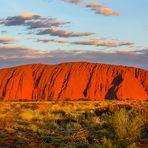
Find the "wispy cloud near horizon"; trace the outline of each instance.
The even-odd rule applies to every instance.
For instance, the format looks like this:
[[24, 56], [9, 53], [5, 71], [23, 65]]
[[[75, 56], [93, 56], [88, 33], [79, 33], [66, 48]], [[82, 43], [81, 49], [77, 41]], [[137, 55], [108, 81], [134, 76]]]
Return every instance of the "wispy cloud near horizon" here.
[[37, 39], [34, 41], [39, 42], [47, 43], [49, 42], [53, 42], [68, 44], [83, 45], [98, 46], [96, 47], [103, 46], [108, 47], [112, 47], [127, 46], [131, 46], [135, 44], [131, 42], [123, 42], [115, 40], [109, 40], [105, 39], [107, 40], [98, 39], [94, 39], [82, 40], [72, 41], [64, 39], [52, 38], [46, 38], [44, 39]]
[[95, 39], [91, 39], [89, 40], [81, 40], [73, 42], [73, 44], [83, 45], [87, 45], [100, 46], [113, 47], [126, 46], [130, 46], [134, 44], [135, 43], [127, 42], [123, 42], [112, 40], [101, 40]]
[[16, 39], [14, 38], [6, 37], [8, 38], [4, 37], [0, 37], [0, 44], [7, 44], [12, 43], [16, 41]]
[[95, 50], [64, 50], [60, 49], [49, 51], [45, 51], [37, 50], [29, 48], [16, 46], [0, 46], [0, 67], [8, 67], [16, 65], [27, 64], [32, 63], [36, 63], [53, 64], [74, 61], [84, 61], [102, 63], [114, 64], [140, 67], [141, 68], [146, 68], [147, 66], [148, 60], [147, 58], [148, 54], [148, 50], [146, 49], [141, 50], [137, 51], [130, 51], [126, 50], [126, 52], [120, 50], [116, 50], [112, 52], [99, 51]]
[[45, 29], [38, 32], [37, 35], [44, 35], [48, 34], [52, 36], [64, 37], [68, 38], [66, 37], [74, 37], [89, 36], [94, 34], [96, 33], [90, 32], [73, 32], [60, 29], [59, 29], [55, 27], [51, 27], [46, 29]]

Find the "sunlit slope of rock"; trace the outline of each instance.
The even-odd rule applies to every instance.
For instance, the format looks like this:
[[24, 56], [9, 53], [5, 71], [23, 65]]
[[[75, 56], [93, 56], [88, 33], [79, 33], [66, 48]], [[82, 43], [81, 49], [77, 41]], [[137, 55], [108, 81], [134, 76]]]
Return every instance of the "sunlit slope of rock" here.
[[118, 66], [103, 64], [92, 63], [82, 62], [74, 62], [70, 63], [66, 63], [55, 65], [51, 65], [35, 64], [3, 69], [0, 70], [0, 94], [1, 100], [61, 100], [68, 99], [72, 100], [85, 99], [93, 100], [116, 99], [139, 99], [143, 100], [148, 99], [148, 71], [143, 70], [136, 68], [122, 66]]

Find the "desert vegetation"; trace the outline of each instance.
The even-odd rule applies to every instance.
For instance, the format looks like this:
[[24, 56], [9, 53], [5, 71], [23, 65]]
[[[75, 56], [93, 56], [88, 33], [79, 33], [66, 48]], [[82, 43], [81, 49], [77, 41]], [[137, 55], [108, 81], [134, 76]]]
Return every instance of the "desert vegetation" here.
[[11, 147], [32, 148], [136, 148], [147, 147], [148, 141], [148, 103], [145, 101], [136, 101], [131, 101], [79, 101], [71, 102], [73, 101], [47, 102], [0, 102], [0, 147], [3, 148]]

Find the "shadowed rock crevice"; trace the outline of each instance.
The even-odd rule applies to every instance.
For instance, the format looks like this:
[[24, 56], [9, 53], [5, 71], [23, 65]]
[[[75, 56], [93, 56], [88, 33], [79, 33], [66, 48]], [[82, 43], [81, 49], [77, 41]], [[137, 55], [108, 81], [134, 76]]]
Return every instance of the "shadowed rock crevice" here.
[[67, 86], [70, 76], [70, 71], [66, 76], [62, 86], [61, 90], [58, 95], [58, 99], [62, 98], [61, 97], [62, 92], [64, 91]]
[[95, 65], [92, 70], [90, 74], [88, 82], [85, 89], [83, 93], [85, 98], [86, 96], [87, 98], [88, 91], [91, 81], [92, 80], [94, 71], [97, 66], [98, 65]]
[[[3, 90], [2, 96], [4, 96], [4, 98], [7, 92], [5, 91], [7, 91], [7, 87], [9, 83], [10, 80], [12, 79], [15, 72], [15, 69], [11, 74], [9, 78], [7, 80]], [[9, 73], [8, 72], [8, 74], [9, 74]]]
[[117, 95], [116, 95], [118, 88], [120, 84], [123, 80], [121, 75], [117, 75], [119, 76], [115, 77], [111, 85], [113, 86], [108, 90], [108, 91], [105, 97], [107, 99], [112, 99], [110, 100], [117, 99], [118, 99]]
[[40, 74], [35, 82], [37, 82], [35, 84], [35, 88], [37, 88], [39, 83], [40, 83], [40, 80], [44, 72], [44, 69]]

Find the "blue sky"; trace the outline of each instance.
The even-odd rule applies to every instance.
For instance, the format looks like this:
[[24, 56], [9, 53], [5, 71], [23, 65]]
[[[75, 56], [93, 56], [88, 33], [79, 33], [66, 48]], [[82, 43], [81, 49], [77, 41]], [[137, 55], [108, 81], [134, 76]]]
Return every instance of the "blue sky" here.
[[[148, 34], [148, 1], [146, 0], [84, 0], [76, 4], [72, 2], [77, 0], [30, 0], [0, 0], [0, 54], [0, 67], [7, 67], [15, 65], [38, 62], [41, 63], [57, 63], [71, 61], [83, 61], [100, 62], [112, 64], [119, 64], [131, 66], [135, 66], [143, 68], [147, 68], [148, 59], [148, 40], [147, 36]], [[28, 27], [25, 23], [20, 25], [7, 25], [6, 21], [10, 18], [21, 19], [23, 14], [28, 14], [37, 15], [41, 18], [51, 19], [55, 19], [59, 21], [69, 22], [70, 23], [60, 24], [57, 26], [53, 25], [44, 27], [39, 27], [35, 29], [28, 29]], [[82, 33], [94, 33], [89, 35], [82, 35]], [[107, 14], [105, 10], [109, 10], [112, 14]], [[68, 32], [72, 33], [68, 36], [65, 36]], [[97, 8], [98, 14], [93, 10]], [[72, 35], [79, 32], [79, 35]], [[61, 35], [61, 30], [65, 33]], [[55, 27], [58, 32], [55, 33]], [[95, 3], [95, 7], [91, 2]], [[36, 18], [32, 20], [36, 22]], [[60, 30], [60, 35], [58, 34]], [[103, 53], [104, 59], [102, 57]], [[43, 19], [38, 20], [42, 21]]]

